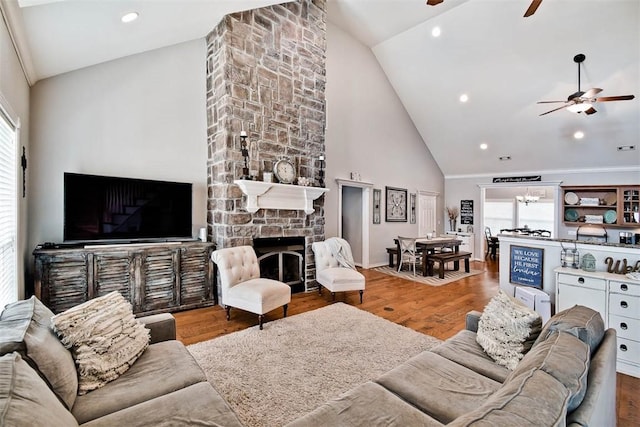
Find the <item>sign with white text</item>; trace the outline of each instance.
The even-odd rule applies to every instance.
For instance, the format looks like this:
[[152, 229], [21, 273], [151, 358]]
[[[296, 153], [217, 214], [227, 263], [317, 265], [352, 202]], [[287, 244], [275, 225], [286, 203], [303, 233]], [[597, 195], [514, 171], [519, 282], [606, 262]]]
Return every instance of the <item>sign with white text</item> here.
[[512, 245], [510, 248], [510, 282], [516, 284], [534, 287], [540, 289], [543, 287], [543, 271], [544, 249], [540, 248], [525, 247]]

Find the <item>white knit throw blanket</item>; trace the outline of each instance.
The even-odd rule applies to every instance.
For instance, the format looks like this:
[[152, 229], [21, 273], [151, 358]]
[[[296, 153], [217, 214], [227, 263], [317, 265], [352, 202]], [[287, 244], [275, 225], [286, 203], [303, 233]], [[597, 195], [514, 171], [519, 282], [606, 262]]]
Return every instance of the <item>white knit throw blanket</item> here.
[[325, 241], [333, 255], [340, 265], [347, 268], [356, 269], [354, 262], [353, 257], [349, 243], [345, 240], [341, 238], [335, 237], [330, 238], [325, 240]]

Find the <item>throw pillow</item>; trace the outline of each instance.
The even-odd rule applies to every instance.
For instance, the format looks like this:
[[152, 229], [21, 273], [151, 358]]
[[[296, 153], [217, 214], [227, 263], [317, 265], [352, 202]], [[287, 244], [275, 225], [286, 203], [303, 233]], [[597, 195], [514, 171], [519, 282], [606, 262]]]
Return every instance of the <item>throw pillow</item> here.
[[119, 293], [115, 291], [104, 296], [90, 300], [53, 317], [52, 322], [55, 331], [64, 345], [70, 349], [77, 366], [79, 383], [78, 394], [82, 394], [103, 386], [126, 372], [149, 345], [149, 330], [133, 316], [131, 304]]
[[477, 342], [495, 362], [509, 369], [513, 370], [524, 355], [531, 347], [540, 332], [542, 324], [541, 316], [518, 300], [501, 291], [487, 304], [479, 320], [477, 336]]
[[51, 318], [53, 314], [43, 303], [33, 296], [29, 299], [20, 301], [7, 305], [0, 316], [0, 355], [18, 352], [27, 363], [38, 371], [39, 375], [46, 381], [51, 389], [68, 408], [72, 408], [77, 395], [78, 385], [76, 368], [71, 353], [62, 344], [51, 327]]
[[78, 423], [34, 369], [25, 362], [18, 353], [14, 352], [0, 357], [0, 426], [44, 426], [77, 427]]
[[535, 346], [544, 341], [555, 332], [566, 332], [573, 335], [589, 346], [591, 355], [598, 348], [605, 334], [604, 322], [600, 313], [590, 308], [579, 305], [575, 305], [556, 314], [546, 323], [534, 345]]

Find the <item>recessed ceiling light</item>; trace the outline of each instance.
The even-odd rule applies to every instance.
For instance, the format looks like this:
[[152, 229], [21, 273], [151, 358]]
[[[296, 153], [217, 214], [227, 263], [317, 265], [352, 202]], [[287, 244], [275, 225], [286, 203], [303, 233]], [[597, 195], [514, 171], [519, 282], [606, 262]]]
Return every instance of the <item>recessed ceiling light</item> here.
[[481, 145], [480, 143], [480, 149], [485, 150], [489, 147], [488, 146], [486, 143], [482, 143]]
[[140, 15], [136, 12], [131, 12], [124, 14], [121, 19], [122, 22], [125, 23], [129, 23], [135, 21], [139, 16]]
[[576, 131], [573, 135], [575, 139], [579, 139], [577, 140], [584, 138], [585, 135], [584, 132], [580, 131]]
[[459, 98], [460, 102], [465, 103], [469, 100], [469, 98], [467, 94], [461, 94]]
[[441, 34], [441, 28], [437, 26], [433, 28], [431, 33], [433, 37], [439, 37]]

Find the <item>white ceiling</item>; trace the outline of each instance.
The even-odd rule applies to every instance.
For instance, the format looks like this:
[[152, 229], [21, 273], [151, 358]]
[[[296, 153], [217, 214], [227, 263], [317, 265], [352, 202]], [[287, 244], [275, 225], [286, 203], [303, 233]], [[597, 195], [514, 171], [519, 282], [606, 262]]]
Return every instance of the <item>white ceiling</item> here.
[[[640, 144], [640, 0], [544, 0], [534, 16], [522, 18], [531, 0], [447, 0], [435, 7], [427, 6], [424, 0], [328, 0], [328, 20], [354, 36], [373, 51], [445, 176], [539, 173], [546, 171], [625, 168], [640, 182], [640, 147], [633, 151], [617, 151], [617, 146]], [[21, 0], [2, 0], [31, 82], [65, 72], [136, 53], [203, 37], [228, 13], [284, 2], [261, 0]], [[635, 100], [595, 104], [598, 113], [590, 116], [560, 111], [539, 118], [539, 114], [554, 108], [557, 104], [537, 105], [537, 100], [562, 100], [577, 90], [577, 67], [572, 58], [579, 53], [587, 55], [582, 67], [582, 91], [595, 86], [604, 89], [600, 96], [635, 94]], [[132, 9], [141, 14], [133, 25], [123, 26], [119, 16]], [[442, 27], [442, 35], [435, 39], [430, 32], [435, 25]], [[572, 137], [577, 129], [586, 135], [580, 142]], [[464, 105], [458, 99], [463, 92], [470, 96]], [[510, 161], [498, 161], [499, 156], [511, 156]], [[489, 145], [487, 151], [478, 149], [483, 142]]]

